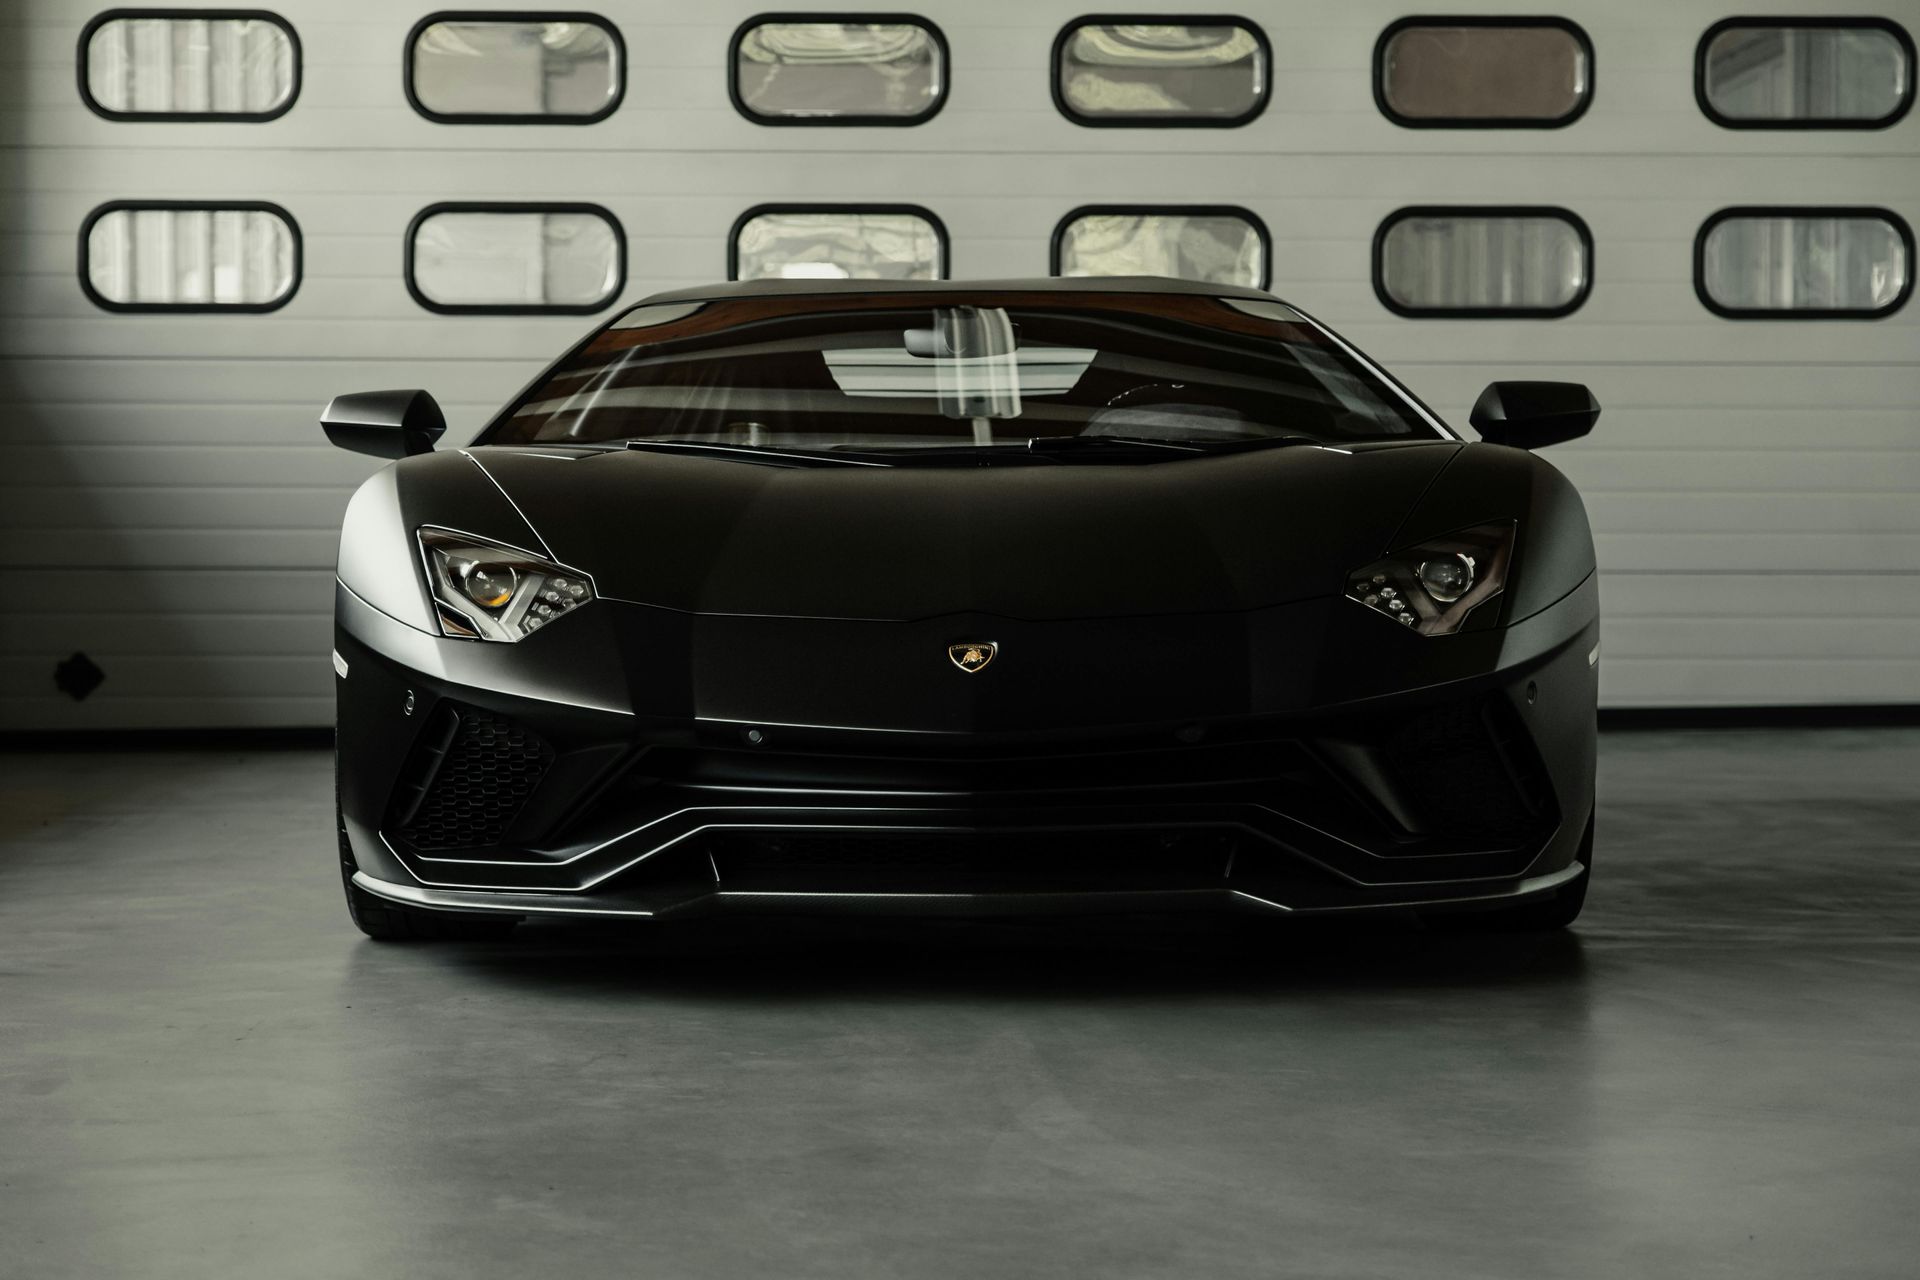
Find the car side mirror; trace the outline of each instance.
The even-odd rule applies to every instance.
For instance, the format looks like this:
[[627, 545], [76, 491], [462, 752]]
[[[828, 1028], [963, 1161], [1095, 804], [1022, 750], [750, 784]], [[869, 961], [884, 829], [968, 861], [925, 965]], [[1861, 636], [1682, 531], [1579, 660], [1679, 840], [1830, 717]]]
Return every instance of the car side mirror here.
[[1470, 424], [1489, 442], [1523, 448], [1539, 448], [1584, 436], [1592, 430], [1602, 410], [1588, 387], [1579, 383], [1530, 381], [1499, 381], [1489, 384], [1476, 401], [1469, 417]]
[[382, 458], [397, 459], [433, 451], [434, 443], [446, 430], [444, 415], [432, 396], [425, 390], [409, 389], [346, 394], [334, 397], [322, 412], [320, 422], [330, 442], [338, 447]]

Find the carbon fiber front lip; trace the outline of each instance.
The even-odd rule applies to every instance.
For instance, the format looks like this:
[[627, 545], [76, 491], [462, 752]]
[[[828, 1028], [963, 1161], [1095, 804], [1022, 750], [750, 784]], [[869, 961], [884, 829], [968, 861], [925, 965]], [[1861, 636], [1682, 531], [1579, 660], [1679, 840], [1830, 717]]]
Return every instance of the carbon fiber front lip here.
[[1553, 892], [1584, 874], [1586, 866], [1578, 860], [1561, 870], [1516, 882], [1499, 891], [1456, 895], [1372, 895], [1358, 900], [1285, 903], [1231, 888], [1212, 889], [1055, 893], [892, 893], [705, 891], [671, 900], [632, 896], [450, 890], [382, 881], [356, 870], [352, 881], [368, 893], [405, 906], [442, 911], [566, 918], [660, 918], [733, 911], [923, 915], [1077, 914], [1103, 912], [1215, 909], [1296, 916], [1344, 914], [1361, 911], [1516, 902]]

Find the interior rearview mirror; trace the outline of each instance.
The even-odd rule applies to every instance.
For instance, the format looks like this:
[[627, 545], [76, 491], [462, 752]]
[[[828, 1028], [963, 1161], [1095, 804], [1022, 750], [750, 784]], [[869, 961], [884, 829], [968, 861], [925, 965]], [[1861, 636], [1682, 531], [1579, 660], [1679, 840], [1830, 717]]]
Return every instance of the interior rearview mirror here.
[[394, 459], [430, 452], [447, 427], [441, 410], [430, 393], [416, 388], [344, 394], [331, 399], [319, 418], [330, 442], [338, 447], [378, 457]]
[[1534, 381], [1499, 381], [1490, 383], [1475, 402], [1468, 421], [1489, 442], [1523, 448], [1538, 448], [1584, 436], [1592, 430], [1602, 410], [1588, 387], [1577, 383]]

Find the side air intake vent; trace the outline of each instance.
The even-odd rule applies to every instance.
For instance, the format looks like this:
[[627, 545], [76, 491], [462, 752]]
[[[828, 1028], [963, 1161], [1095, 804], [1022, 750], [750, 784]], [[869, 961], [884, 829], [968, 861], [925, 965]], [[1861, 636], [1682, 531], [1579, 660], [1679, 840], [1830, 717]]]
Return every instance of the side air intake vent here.
[[554, 760], [553, 748], [538, 734], [512, 721], [481, 709], [443, 703], [435, 712], [408, 763], [395, 801], [395, 824], [399, 837], [414, 849], [424, 851], [496, 846], [543, 778]]
[[1551, 790], [1538, 757], [1515, 710], [1497, 696], [1475, 702], [1444, 705], [1418, 713], [1399, 723], [1380, 745], [1382, 761], [1427, 833], [1465, 838], [1512, 840], [1534, 836], [1551, 818]]

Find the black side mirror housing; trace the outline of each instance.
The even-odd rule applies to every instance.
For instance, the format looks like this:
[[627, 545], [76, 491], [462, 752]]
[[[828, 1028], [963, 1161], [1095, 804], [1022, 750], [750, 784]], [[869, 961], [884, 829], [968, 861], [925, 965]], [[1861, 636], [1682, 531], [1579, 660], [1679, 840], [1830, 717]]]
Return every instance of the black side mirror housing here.
[[1586, 385], [1566, 382], [1500, 381], [1489, 384], [1474, 404], [1468, 421], [1489, 442], [1523, 448], [1539, 448], [1584, 436], [1592, 431], [1602, 409]]
[[320, 415], [320, 422], [330, 442], [340, 448], [384, 458], [395, 459], [431, 452], [435, 442], [447, 429], [443, 414], [433, 397], [422, 389], [404, 389], [347, 394], [334, 397]]

